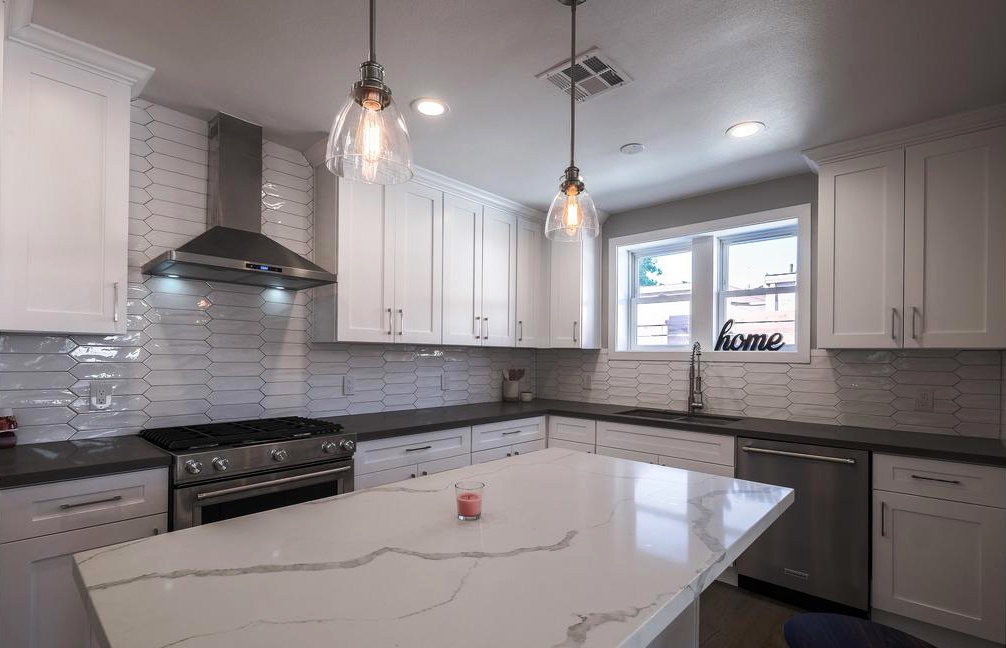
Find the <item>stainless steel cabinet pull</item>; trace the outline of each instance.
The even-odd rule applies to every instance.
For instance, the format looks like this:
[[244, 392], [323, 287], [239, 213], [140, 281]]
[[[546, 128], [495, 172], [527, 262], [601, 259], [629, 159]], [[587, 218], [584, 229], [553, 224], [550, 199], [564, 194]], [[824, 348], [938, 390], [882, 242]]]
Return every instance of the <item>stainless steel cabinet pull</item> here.
[[197, 493], [196, 496], [197, 501], [223, 496], [231, 494], [266, 488], [277, 485], [287, 484], [352, 470], [352, 465], [302, 475], [294, 476], [257, 483], [239, 486], [203, 493]]
[[483, 339], [489, 339], [489, 318], [484, 316], [483, 320], [484, 326], [484, 330]]
[[119, 292], [120, 282], [114, 282], [113, 287], [114, 294], [113, 299], [113, 321], [117, 323], [120, 319], [119, 311], [118, 307], [119, 297]]
[[411, 473], [410, 476], [410, 478], [415, 478], [418, 476], [414, 473]]
[[947, 484], [960, 485], [962, 482], [959, 480], [946, 479], [912, 474], [911, 477], [912, 479], [935, 482], [943, 483]]
[[421, 474], [423, 476], [428, 476], [428, 472], [426, 471], [422, 471]]
[[506, 431], [502, 432], [503, 437], [504, 436], [514, 434], [519, 434], [523, 431], [519, 430], [516, 430], [512, 431]]
[[411, 452], [418, 451], [427, 450], [432, 448], [432, 445], [427, 445], [425, 446], [413, 448], [407, 448], [406, 447], [405, 452]]
[[387, 312], [389, 320], [389, 329], [387, 335], [392, 336], [393, 334], [393, 327], [394, 321], [393, 312], [391, 308], [387, 308]]
[[398, 313], [400, 322], [398, 336], [402, 336], [404, 332], [404, 318], [403, 309], [398, 309]]
[[882, 501], [881, 504], [881, 536], [884, 537], [886, 536], [886, 502]]
[[895, 330], [897, 309], [892, 307], [891, 324], [891, 336], [892, 340], [897, 341], [896, 328]]
[[578, 340], [577, 341], [577, 336], [578, 322], [574, 320], [573, 325], [573, 343], [576, 344]]
[[481, 332], [482, 328], [481, 321], [481, 317], [477, 316], [475, 318], [475, 327], [474, 325], [475, 337], [477, 339], [481, 339]]
[[523, 337], [523, 323], [522, 321], [518, 321], [518, 342], [522, 341]]
[[917, 307], [912, 306], [912, 338], [917, 339], [916, 321], [921, 315]]
[[519, 451], [514, 451], [514, 456], [518, 456], [520, 454]]
[[748, 446], [744, 446], [740, 449], [745, 452], [783, 456], [809, 460], [813, 460], [852, 465], [856, 464], [856, 460], [851, 458], [833, 457], [828, 456], [784, 451]]
[[160, 534], [160, 529], [154, 527], [152, 535], [156, 536]]
[[111, 497], [100, 499], [81, 502], [70, 504], [61, 504], [59, 508], [62, 510], [68, 510], [80, 507], [88, 506], [97, 504], [114, 502], [123, 500], [122, 495], [117, 495]]

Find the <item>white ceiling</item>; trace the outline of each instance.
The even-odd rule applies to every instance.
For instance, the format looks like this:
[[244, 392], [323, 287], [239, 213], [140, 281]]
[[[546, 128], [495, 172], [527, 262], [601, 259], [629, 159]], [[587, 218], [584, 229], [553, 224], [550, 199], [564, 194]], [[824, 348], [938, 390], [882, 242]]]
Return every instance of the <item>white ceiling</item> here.
[[[799, 150], [1006, 100], [1006, 0], [590, 0], [579, 9], [578, 51], [598, 46], [636, 81], [582, 104], [578, 110], [578, 163], [599, 208], [613, 212], [806, 170]], [[527, 204], [545, 209], [568, 162], [568, 110], [565, 95], [534, 76], [568, 56], [568, 9], [551, 0], [379, 0], [377, 56], [412, 131], [415, 163]], [[156, 67], [144, 98], [207, 118], [219, 109], [262, 124], [271, 138], [303, 150], [323, 137], [366, 56], [366, 0], [35, 0], [35, 22]], [[407, 102], [421, 94], [444, 97], [452, 110], [438, 121], [412, 113]], [[766, 122], [768, 131], [749, 140], [728, 140], [725, 127], [748, 118]], [[646, 143], [646, 153], [630, 157], [618, 153], [619, 145], [635, 141]]]

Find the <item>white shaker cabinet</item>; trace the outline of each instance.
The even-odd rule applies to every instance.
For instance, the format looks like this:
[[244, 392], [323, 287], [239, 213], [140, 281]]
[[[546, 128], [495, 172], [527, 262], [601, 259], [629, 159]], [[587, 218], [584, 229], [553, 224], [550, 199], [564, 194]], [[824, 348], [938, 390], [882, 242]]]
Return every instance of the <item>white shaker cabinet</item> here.
[[514, 346], [516, 338], [517, 243], [517, 216], [462, 197], [446, 194], [444, 201], [444, 240], [443, 343], [476, 346]]
[[1006, 152], [1006, 126], [907, 147], [906, 153], [905, 186], [905, 347], [1002, 348], [1006, 345]]
[[[441, 342], [441, 301], [443, 261], [443, 193], [415, 182], [384, 187], [339, 179], [338, 183], [337, 212], [337, 261], [339, 284], [336, 293], [335, 339], [331, 337], [331, 317], [318, 318], [316, 336], [317, 341], [335, 341], [436, 344]], [[331, 246], [331, 241], [319, 241], [319, 247]]]
[[130, 83], [8, 39], [4, 43], [2, 142], [0, 146], [0, 269], [0, 330], [110, 334], [126, 331], [127, 233], [129, 194]]
[[596, 349], [600, 346], [599, 317], [600, 287], [599, 283], [600, 241], [600, 237], [578, 243], [550, 242], [550, 346], [556, 348], [573, 348]]
[[549, 247], [545, 238], [543, 224], [536, 219], [520, 217], [517, 226], [516, 293], [516, 347], [540, 348], [547, 347], [549, 342], [548, 298], [549, 294], [548, 275], [549, 260], [548, 255]]
[[823, 147], [805, 153], [819, 168], [819, 207], [817, 345], [823, 348], [1001, 348], [1006, 347], [1006, 254], [1006, 126], [989, 127], [942, 138], [939, 134], [969, 130], [961, 126], [939, 128], [931, 123], [891, 133]]
[[901, 346], [902, 324], [904, 320], [903, 299], [904, 267], [904, 151], [895, 150], [833, 163], [822, 167], [819, 176], [818, 274], [818, 345], [824, 348], [896, 348]]

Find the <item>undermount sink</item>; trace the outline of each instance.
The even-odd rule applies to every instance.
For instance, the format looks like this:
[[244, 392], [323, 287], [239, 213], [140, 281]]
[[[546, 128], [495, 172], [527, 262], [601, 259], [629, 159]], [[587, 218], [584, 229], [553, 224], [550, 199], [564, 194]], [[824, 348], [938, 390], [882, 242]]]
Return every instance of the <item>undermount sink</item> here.
[[739, 418], [708, 414], [690, 414], [679, 412], [651, 409], [632, 409], [618, 412], [615, 414], [657, 420], [713, 425], [723, 425], [742, 420]]

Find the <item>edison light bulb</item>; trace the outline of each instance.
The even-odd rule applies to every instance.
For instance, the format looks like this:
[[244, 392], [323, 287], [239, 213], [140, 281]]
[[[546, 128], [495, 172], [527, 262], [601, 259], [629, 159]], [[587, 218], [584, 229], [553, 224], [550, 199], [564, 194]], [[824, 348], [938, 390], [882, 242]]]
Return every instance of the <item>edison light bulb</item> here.
[[358, 137], [361, 145], [362, 161], [362, 174], [365, 180], [372, 183], [376, 180], [378, 165], [381, 159], [383, 134], [382, 129], [382, 120], [379, 111], [364, 107], [359, 126]]
[[580, 225], [581, 217], [578, 196], [575, 193], [571, 194], [567, 194], [566, 202], [563, 219], [564, 226], [568, 233], [573, 234]]

